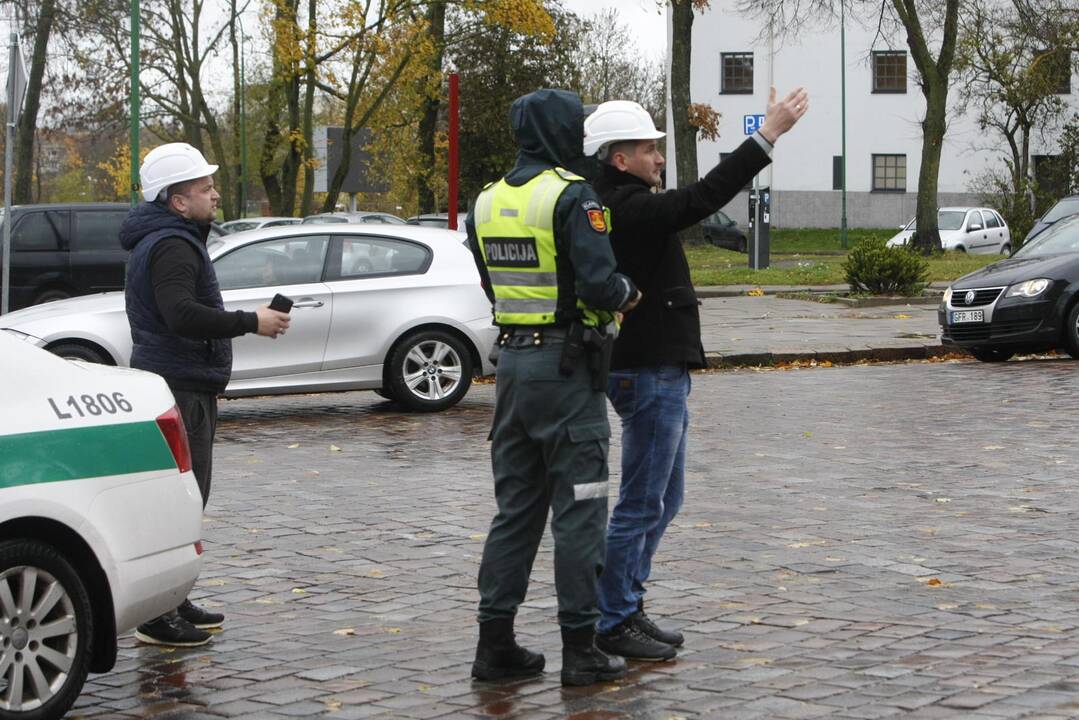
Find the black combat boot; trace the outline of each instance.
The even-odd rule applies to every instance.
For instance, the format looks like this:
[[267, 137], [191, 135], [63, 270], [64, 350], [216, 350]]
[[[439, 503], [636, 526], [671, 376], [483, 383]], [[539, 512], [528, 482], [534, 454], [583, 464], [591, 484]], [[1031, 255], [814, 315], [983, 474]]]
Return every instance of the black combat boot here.
[[609, 656], [596, 647], [594, 631], [590, 628], [573, 630], [562, 628], [563, 643], [561, 680], [562, 686], [583, 686], [593, 684], [597, 682], [613, 680], [626, 674], [627, 668], [624, 658], [614, 656]]
[[628, 619], [639, 631], [660, 642], [676, 648], [681, 647], [684, 643], [684, 636], [676, 630], [665, 630], [659, 626], [644, 612], [643, 598], [638, 601], [638, 611]]
[[476, 680], [487, 681], [530, 677], [542, 674], [545, 666], [545, 657], [541, 654], [530, 651], [516, 644], [512, 619], [497, 619], [480, 623], [480, 634], [471, 676]]

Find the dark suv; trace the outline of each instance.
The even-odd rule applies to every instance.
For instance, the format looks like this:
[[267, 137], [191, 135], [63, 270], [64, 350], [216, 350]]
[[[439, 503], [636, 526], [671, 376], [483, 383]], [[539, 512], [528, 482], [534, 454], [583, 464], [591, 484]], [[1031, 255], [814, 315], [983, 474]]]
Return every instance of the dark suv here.
[[[128, 252], [120, 247], [119, 228], [131, 207], [120, 203], [65, 203], [61, 204], [19, 205], [12, 207], [10, 290], [9, 303], [12, 310], [44, 302], [97, 292], [123, 289]], [[8, 222], [8, 213], [0, 208], [2, 222]]]

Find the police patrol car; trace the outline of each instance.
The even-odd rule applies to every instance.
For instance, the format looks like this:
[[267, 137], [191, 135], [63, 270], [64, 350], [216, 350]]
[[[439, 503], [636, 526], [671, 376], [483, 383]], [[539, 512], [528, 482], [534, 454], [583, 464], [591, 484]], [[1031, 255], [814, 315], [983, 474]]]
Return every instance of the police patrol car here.
[[202, 502], [191, 468], [185, 429], [165, 381], [149, 373], [61, 359], [18, 338], [16, 334], [0, 331], [0, 596], [0, 719], [59, 718], [77, 698], [88, 673], [111, 670], [116, 658], [116, 636], [181, 604], [200, 572]]

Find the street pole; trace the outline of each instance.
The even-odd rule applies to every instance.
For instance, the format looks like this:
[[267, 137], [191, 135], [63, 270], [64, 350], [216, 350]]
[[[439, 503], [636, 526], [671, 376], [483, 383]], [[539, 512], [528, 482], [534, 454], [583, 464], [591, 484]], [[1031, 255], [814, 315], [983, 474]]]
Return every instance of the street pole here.
[[841, 16], [841, 169], [841, 200], [842, 204], [841, 227], [841, 245], [843, 249], [848, 249], [847, 196], [846, 161], [847, 157], [846, 146], [846, 117], [845, 66], [845, 15], [844, 0], [840, 0]]
[[138, 0], [131, 0], [131, 48], [130, 135], [131, 156], [130, 165], [131, 206], [135, 206], [138, 202], [140, 152], [139, 139], [140, 104], [139, 83], [139, 69], [140, 63], [139, 52], [140, 18]]
[[[10, 278], [10, 252], [12, 215], [12, 182], [15, 130], [17, 119], [15, 109], [17, 105], [16, 90], [16, 83], [9, 77], [7, 99], [7, 116], [5, 143], [4, 211], [3, 226], [2, 275], [0, 277], [0, 286], [3, 290], [0, 300], [0, 315], [6, 315], [9, 310]], [[14, 32], [10, 33], [9, 73], [14, 73], [18, 59], [18, 35]]]
[[449, 75], [449, 139], [448, 176], [448, 227], [453, 230], [459, 229], [457, 223], [458, 195], [459, 151], [459, 76], [456, 72]]
[[247, 218], [247, 178], [248, 168], [246, 126], [246, 89], [245, 58], [246, 38], [241, 19], [238, 15], [237, 17], [240, 25], [241, 37], [240, 70], [241, 74], [240, 115], [241, 157], [240, 218]]

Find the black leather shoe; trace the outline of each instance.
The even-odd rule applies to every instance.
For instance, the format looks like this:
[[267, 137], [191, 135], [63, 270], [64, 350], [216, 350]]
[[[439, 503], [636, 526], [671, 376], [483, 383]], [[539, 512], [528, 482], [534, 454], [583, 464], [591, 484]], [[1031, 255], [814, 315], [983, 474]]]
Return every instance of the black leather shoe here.
[[175, 613], [170, 613], [138, 626], [134, 634], [136, 638], [142, 642], [150, 644], [180, 647], [195, 647], [207, 644], [213, 638], [209, 633], [195, 627]]
[[190, 600], [186, 599], [177, 609], [178, 614], [182, 618], [195, 627], [204, 629], [221, 627], [224, 619], [224, 615], [220, 613], [215, 613], [195, 605]]
[[629, 620], [639, 631], [652, 638], [662, 643], [675, 647], [681, 647], [684, 643], [684, 638], [683, 634], [677, 631], [670, 631], [662, 629], [652, 621], [642, 609], [630, 617]]
[[608, 656], [597, 647], [590, 639], [587, 645], [564, 645], [562, 655], [561, 685], [566, 686], [584, 686], [603, 681], [609, 681], [624, 676], [628, 670], [624, 658]]
[[627, 620], [613, 629], [610, 633], [596, 635], [596, 646], [606, 653], [617, 655], [630, 659], [650, 661], [664, 661], [674, 658], [678, 652], [670, 645], [659, 641], [639, 630], [631, 620]]

